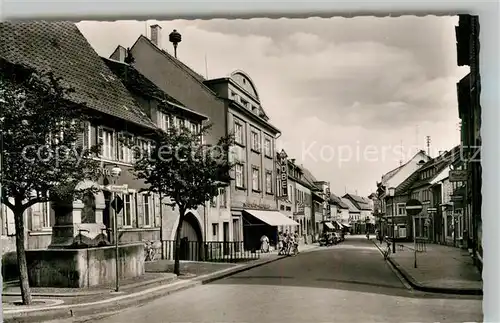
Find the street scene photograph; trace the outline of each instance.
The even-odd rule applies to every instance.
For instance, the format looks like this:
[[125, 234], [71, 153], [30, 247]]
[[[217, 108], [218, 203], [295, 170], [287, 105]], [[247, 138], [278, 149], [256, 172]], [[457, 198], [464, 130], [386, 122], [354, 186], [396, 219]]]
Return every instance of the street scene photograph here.
[[193, 322], [483, 322], [483, 281], [481, 124], [478, 15], [436, 16], [171, 20], [63, 21], [0, 22], [0, 220], [3, 322]]

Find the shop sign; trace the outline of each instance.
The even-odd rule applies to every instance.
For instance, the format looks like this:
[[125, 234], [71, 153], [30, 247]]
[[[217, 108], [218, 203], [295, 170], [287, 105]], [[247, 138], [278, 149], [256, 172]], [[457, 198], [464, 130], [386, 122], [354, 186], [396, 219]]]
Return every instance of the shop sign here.
[[281, 196], [279, 197], [288, 197], [288, 170], [286, 154], [280, 154], [278, 158], [279, 172], [279, 177], [281, 189]]
[[468, 171], [466, 170], [450, 170], [449, 173], [449, 181], [452, 182], [464, 182], [468, 180]]
[[262, 204], [247, 202], [243, 203], [243, 205], [244, 208], [252, 209], [256, 209], [267, 210], [271, 209], [271, 206], [266, 204]]

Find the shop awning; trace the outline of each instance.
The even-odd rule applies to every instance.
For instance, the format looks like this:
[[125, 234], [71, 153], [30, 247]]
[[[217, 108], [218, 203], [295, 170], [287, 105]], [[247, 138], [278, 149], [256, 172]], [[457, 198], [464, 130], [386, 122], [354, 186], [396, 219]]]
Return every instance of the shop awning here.
[[342, 224], [343, 226], [348, 228], [352, 226], [351, 225], [346, 223], [347, 224]]
[[324, 222], [325, 225], [328, 229], [335, 230], [335, 228], [331, 222]]
[[271, 226], [297, 226], [300, 224], [277, 211], [271, 211], [251, 210], [243, 210], [263, 222]]
[[344, 225], [337, 221], [336, 222], [340, 229], [341, 229], [345, 226]]

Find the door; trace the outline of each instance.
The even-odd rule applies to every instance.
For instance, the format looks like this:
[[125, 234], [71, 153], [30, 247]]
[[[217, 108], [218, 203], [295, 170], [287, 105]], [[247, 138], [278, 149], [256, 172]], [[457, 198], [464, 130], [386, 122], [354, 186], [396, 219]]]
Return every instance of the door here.
[[223, 222], [223, 251], [224, 255], [228, 255], [229, 253], [229, 222]]
[[235, 218], [234, 220], [233, 218], [233, 239], [235, 247], [235, 252], [239, 252], [240, 250], [241, 239], [240, 234], [240, 228], [239, 219]]

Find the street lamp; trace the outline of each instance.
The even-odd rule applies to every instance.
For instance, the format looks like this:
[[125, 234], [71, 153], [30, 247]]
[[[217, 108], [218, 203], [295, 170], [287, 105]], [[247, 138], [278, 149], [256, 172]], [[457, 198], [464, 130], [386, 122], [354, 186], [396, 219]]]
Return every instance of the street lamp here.
[[391, 214], [392, 222], [391, 220], [392, 232], [392, 252], [395, 253], [395, 226], [394, 215], [395, 211], [394, 204], [395, 188], [391, 187], [388, 190], [389, 196], [391, 197], [392, 205], [391, 210], [392, 216]]
[[[113, 224], [114, 237], [115, 249], [115, 266], [116, 274], [115, 283], [116, 281], [115, 291], [119, 293], [119, 260], [118, 237], [118, 230], [117, 219], [118, 215], [115, 208], [111, 207], [114, 211]], [[111, 169], [110, 173], [113, 180], [113, 184], [116, 184], [117, 179], [118, 179], [122, 172], [121, 168], [116, 165]], [[111, 203], [115, 203], [116, 208], [115, 194], [112, 190]]]

